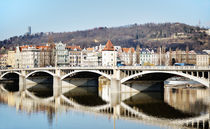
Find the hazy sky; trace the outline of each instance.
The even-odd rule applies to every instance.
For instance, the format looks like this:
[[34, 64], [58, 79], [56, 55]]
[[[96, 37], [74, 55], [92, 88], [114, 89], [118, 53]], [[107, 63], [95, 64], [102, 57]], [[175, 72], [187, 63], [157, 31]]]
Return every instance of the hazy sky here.
[[150, 22], [158, 23], [169, 22], [180, 22], [192, 25], [198, 25], [200, 19], [201, 26], [206, 26], [210, 27], [210, 0], [73, 0], [6, 0], [0, 0], [0, 40], [6, 39], [12, 36], [21, 35], [27, 32], [28, 25], [32, 27], [32, 33], [41, 32], [59, 32], [81, 30], [89, 29], [102, 26], [112, 27], [126, 25], [135, 23], [140, 24]]

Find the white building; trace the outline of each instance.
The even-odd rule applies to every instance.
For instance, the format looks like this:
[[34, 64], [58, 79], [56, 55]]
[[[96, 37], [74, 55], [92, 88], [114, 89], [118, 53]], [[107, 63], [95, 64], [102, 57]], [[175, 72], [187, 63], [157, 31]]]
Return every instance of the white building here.
[[55, 64], [60, 67], [66, 66], [69, 66], [69, 54], [67, 49], [66, 48], [66, 44], [64, 44], [61, 42], [55, 44], [56, 46], [55, 45], [56, 51], [56, 55], [55, 59], [57, 63]]
[[82, 56], [81, 63], [82, 61], [81, 66], [95, 67], [100, 66], [101, 62], [100, 64], [100, 59], [99, 52], [93, 52], [85, 50], [82, 51]]
[[40, 67], [40, 50], [33, 46], [20, 46], [22, 47], [18, 47], [16, 48], [15, 61], [15, 67], [18, 68], [29, 68]]
[[66, 49], [68, 50], [69, 54], [69, 65], [72, 66], [81, 66], [81, 60], [82, 54], [80, 46], [67, 46]]
[[137, 56], [135, 55], [138, 53], [136, 53], [134, 48], [122, 48], [122, 50], [123, 51], [119, 52], [119, 56], [122, 63], [126, 65], [135, 65], [136, 64], [136, 60]]
[[106, 44], [106, 45], [102, 51], [102, 66], [116, 66], [117, 64], [117, 51], [115, 51], [114, 47], [110, 40], [108, 40]]

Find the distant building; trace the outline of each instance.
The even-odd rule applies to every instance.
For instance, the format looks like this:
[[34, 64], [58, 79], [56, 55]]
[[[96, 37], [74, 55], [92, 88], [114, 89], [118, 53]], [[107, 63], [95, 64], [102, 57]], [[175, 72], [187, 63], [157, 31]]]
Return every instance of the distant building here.
[[106, 44], [106, 45], [102, 51], [102, 66], [116, 66], [117, 64], [117, 51], [115, 51], [114, 47], [110, 40], [108, 40]]
[[40, 50], [35, 47], [30, 45], [31, 46], [24, 46], [16, 47], [15, 60], [15, 67], [18, 68], [29, 68], [40, 67]]
[[159, 57], [160, 56], [159, 53], [155, 53], [153, 49], [143, 48], [142, 50], [141, 48], [140, 55], [140, 64], [143, 65], [159, 65], [159, 60], [160, 62]]
[[52, 47], [51, 46], [47, 44], [46, 46], [37, 46], [36, 49], [38, 49], [40, 52], [40, 67], [43, 67], [54, 66], [54, 56], [52, 56], [56, 54], [53, 54]]
[[56, 65], [60, 67], [69, 66], [69, 54], [67, 49], [66, 48], [66, 44], [64, 44], [61, 42], [57, 43], [55, 43], [56, 55], [55, 59], [56, 61]]
[[208, 54], [205, 52], [200, 52], [202, 53], [197, 53], [196, 58], [196, 66], [209, 66], [210, 65], [209, 60], [209, 54]]
[[209, 35], [210, 35], [210, 29], [208, 29], [207, 31], [206, 29], [206, 34]]
[[172, 65], [174, 64], [172, 63], [179, 63], [192, 64], [196, 65], [196, 52], [192, 50], [191, 51], [187, 50], [186, 51], [182, 51], [177, 48], [176, 51], [168, 51], [166, 54], [168, 55], [168, 59], [167, 57], [166, 62], [170, 62], [167, 64]]
[[15, 51], [8, 51], [8, 55], [7, 64], [8, 65], [12, 67], [15, 67]]
[[132, 65], [136, 64], [136, 53], [134, 48], [122, 48], [122, 50], [119, 54], [120, 60], [126, 65]]
[[81, 50], [80, 46], [67, 46], [66, 49], [68, 50], [69, 56], [69, 66], [81, 66], [81, 59], [82, 51], [81, 53], [82, 48]]
[[100, 52], [91, 51], [87, 51], [85, 48], [82, 52], [81, 65], [81, 66], [85, 66], [92, 67], [101, 66], [101, 59]]
[[1, 69], [6, 68], [7, 64], [7, 62], [8, 54], [0, 54], [0, 67]]
[[29, 25], [27, 34], [30, 35], [31, 35], [31, 25], [30, 27]]

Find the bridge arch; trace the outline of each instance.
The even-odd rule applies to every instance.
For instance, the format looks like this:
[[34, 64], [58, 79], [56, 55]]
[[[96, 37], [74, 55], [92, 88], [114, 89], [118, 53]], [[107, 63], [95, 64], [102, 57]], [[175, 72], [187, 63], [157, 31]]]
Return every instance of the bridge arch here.
[[144, 72], [137, 73], [129, 76], [122, 79], [121, 78], [121, 83], [123, 83], [133, 78], [144, 75], [148, 74], [159, 73], [169, 74], [173, 75], [177, 75], [191, 79], [200, 83], [207, 87], [209, 87], [209, 83], [208, 81], [201, 78], [200, 78], [190, 75], [180, 72], [174, 71], [142, 71]]
[[21, 73], [14, 71], [10, 71], [3, 73], [0, 77], [1, 78], [2, 78], [6, 75], [10, 73], [14, 73], [20, 75], [21, 75]]
[[71, 72], [61, 77], [61, 80], [65, 79], [67, 77], [76, 73], [83, 72], [89, 72], [98, 74], [103, 76], [111, 80], [111, 75], [106, 74], [102, 72], [95, 70], [78, 70]]
[[47, 73], [53, 76], [55, 76], [55, 74], [49, 71], [45, 70], [37, 70], [39, 71], [34, 71], [29, 73], [29, 74], [26, 75], [26, 79], [27, 78], [31, 75], [35, 73], [39, 73], [39, 72], [43, 73]]

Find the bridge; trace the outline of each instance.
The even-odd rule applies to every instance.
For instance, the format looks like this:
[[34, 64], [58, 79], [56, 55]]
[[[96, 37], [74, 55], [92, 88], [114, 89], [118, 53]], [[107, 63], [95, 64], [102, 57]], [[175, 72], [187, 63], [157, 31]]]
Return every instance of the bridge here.
[[56, 97], [62, 95], [62, 84], [66, 83], [64, 80], [67, 78], [71, 78], [75, 76], [80, 74], [84, 76], [83, 74], [88, 75], [88, 73], [94, 74], [100, 76], [107, 78], [111, 83], [111, 92], [127, 92], [131, 90], [126, 90], [125, 85], [129, 80], [136, 79], [140, 81], [149, 82], [155, 82], [157, 81], [162, 82], [167, 79], [174, 76], [178, 76], [185, 77], [198, 82], [205, 86], [205, 87], [209, 88], [210, 84], [210, 67], [185, 66], [124, 66], [120, 67], [56, 67], [38, 68], [16, 69], [10, 69], [0, 70], [0, 79], [6, 78], [11, 80], [11, 77], [15, 75], [17, 80], [19, 80], [19, 92], [26, 91], [29, 87], [27, 85], [28, 82], [33, 82], [40, 83], [34, 80], [37, 79], [29, 79], [38, 74], [37, 78], [39, 78], [39, 73], [43, 73], [52, 78], [53, 88], [53, 96]]

